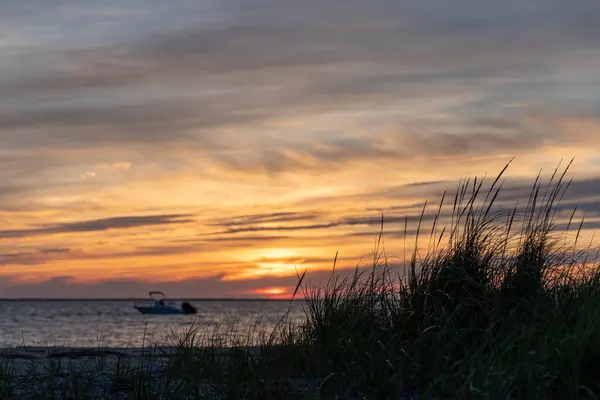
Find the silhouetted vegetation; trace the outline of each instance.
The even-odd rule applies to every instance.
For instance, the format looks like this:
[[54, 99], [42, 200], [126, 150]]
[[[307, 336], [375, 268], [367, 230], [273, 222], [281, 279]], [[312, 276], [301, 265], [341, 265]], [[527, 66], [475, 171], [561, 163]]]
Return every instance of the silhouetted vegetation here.
[[377, 251], [373, 270], [339, 282], [333, 277], [325, 289], [308, 293], [308, 321], [302, 332], [304, 342], [313, 356], [310, 371], [319, 371], [321, 376], [336, 375], [331, 380], [333, 391], [350, 387], [369, 398], [398, 398], [399, 393], [417, 395], [422, 398], [592, 398], [600, 393], [600, 374], [593, 366], [600, 349], [600, 276], [589, 246], [581, 250], [577, 246], [582, 224], [576, 225], [568, 241], [574, 213], [566, 216], [567, 231], [557, 228], [558, 213], [565, 211], [560, 202], [570, 183], [563, 179], [568, 168], [559, 175], [557, 170], [544, 187], [540, 177], [535, 181], [526, 206], [509, 209], [496, 204], [502, 189], [502, 172], [484, 193], [484, 182], [468, 181], [461, 184], [454, 197], [450, 216], [451, 224], [438, 235], [436, 226], [442, 217], [442, 206], [434, 219], [428, 249], [423, 253], [416, 247], [408, 264], [408, 276], [393, 278], [387, 260]]

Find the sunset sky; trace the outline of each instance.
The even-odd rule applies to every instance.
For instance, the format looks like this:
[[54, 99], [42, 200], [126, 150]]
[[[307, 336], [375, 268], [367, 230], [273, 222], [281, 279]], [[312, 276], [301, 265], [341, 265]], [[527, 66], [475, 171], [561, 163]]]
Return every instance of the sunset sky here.
[[589, 233], [600, 225], [600, 2], [579, 0], [434, 1], [430, 0], [194, 0], [162, 1], [21, 0], [0, 4], [0, 297], [139, 297], [156, 288], [173, 297], [229, 297], [284, 296], [294, 289], [297, 271], [308, 269], [315, 279], [325, 278], [339, 249], [338, 268], [368, 265], [383, 211], [386, 219], [386, 248], [390, 257], [402, 256], [404, 215], [417, 216], [425, 199], [434, 203], [462, 177], [494, 175], [512, 158], [516, 157], [507, 174], [508, 201], [516, 201], [540, 170], [550, 173], [561, 160], [576, 159], [568, 174], [576, 179], [565, 202], [579, 205]]

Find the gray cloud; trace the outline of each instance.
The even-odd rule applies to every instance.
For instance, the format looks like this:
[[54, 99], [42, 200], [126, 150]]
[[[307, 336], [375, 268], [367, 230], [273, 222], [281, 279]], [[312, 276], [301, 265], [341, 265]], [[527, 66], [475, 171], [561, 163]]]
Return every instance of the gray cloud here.
[[[445, 201], [440, 213], [439, 222], [442, 226], [448, 223], [452, 215], [452, 209], [458, 181], [433, 181], [387, 188], [388, 189], [350, 196], [355, 199], [386, 199], [401, 202], [417, 197], [425, 198], [428, 202], [428, 206], [421, 218], [425, 202], [420, 202], [404, 206], [394, 206], [387, 208], [375, 209], [371, 208], [364, 211], [368, 215], [343, 217], [332, 219], [325, 215], [316, 216], [310, 212], [301, 213], [288, 220], [265, 222], [280, 222], [276, 225], [270, 224], [266, 225], [259, 217], [255, 219], [253, 215], [237, 217], [231, 220], [221, 220], [217, 223], [211, 223], [210, 226], [223, 226], [223, 230], [209, 235], [227, 235], [256, 232], [286, 232], [320, 230], [342, 227], [380, 226], [382, 213], [386, 228], [386, 234], [397, 236], [412, 235], [416, 233], [416, 226], [420, 220], [423, 224], [423, 232], [427, 232], [436, 216], [442, 195], [446, 193]], [[560, 213], [570, 213], [577, 209], [579, 216], [591, 217], [600, 216], [600, 178], [594, 178], [573, 180], [562, 197], [561, 203], [556, 205], [556, 210]], [[507, 215], [518, 203], [519, 207], [518, 213], [522, 213], [532, 190], [534, 180], [512, 179], [504, 184], [492, 210], [492, 214]], [[484, 181], [479, 198], [482, 202], [495, 178], [491, 176]], [[542, 188], [540, 199], [543, 195], [551, 173], [547, 171], [542, 177]], [[360, 231], [347, 234], [350, 236], [376, 235], [377, 231]], [[584, 229], [595, 229], [596, 223], [592, 221], [584, 223]], [[566, 224], [558, 223], [556, 228], [560, 230], [566, 228]], [[405, 233], [403, 226], [408, 223], [408, 229]], [[567, 184], [569, 177], [562, 183]], [[399, 225], [402, 229], [398, 230]]]
[[38, 228], [11, 230], [0, 230], [0, 237], [5, 238], [15, 238], [31, 236], [50, 235], [68, 233], [86, 232], [103, 231], [113, 229], [125, 229], [146, 226], [181, 224], [192, 222], [191, 215], [187, 214], [174, 214], [170, 215], [159, 215], [131, 216], [117, 217], [83, 221], [44, 226]]
[[243, 242], [247, 243], [260, 242], [272, 242], [280, 240], [292, 239], [292, 236], [278, 235], [271, 235], [251, 236], [222, 237], [205, 238], [203, 241], [210, 242], [223, 242], [236, 243]]
[[0, 254], [0, 266], [11, 265], [39, 265], [53, 259], [67, 256], [71, 253], [71, 249], [67, 248], [47, 248], [35, 251], [23, 251]]
[[[211, 235], [218, 234], [223, 235], [256, 232], [306, 231], [315, 230], [323, 230], [346, 226], [352, 227], [365, 226], [374, 226], [379, 227], [381, 224], [381, 215], [370, 217], [349, 217], [327, 223], [307, 225], [292, 225], [270, 226], [251, 226], [227, 229], [221, 232], [213, 233]], [[412, 234], [416, 232], [412, 227], [416, 225], [421, 219], [424, 224], [432, 222], [435, 218], [436, 213], [430, 211], [422, 216], [416, 212], [409, 215], [388, 215], [384, 217], [384, 225], [395, 225], [408, 223], [411, 227], [407, 232], [407, 234]], [[374, 236], [378, 233], [374, 230], [367, 234]], [[442, 217], [450, 215], [449, 213], [443, 213]], [[355, 236], [355, 233], [349, 233], [348, 236]]]
[[[129, 251], [111, 251], [90, 253], [82, 250], [68, 249], [45, 249], [37, 251], [26, 251], [0, 254], [0, 266], [13, 265], [39, 265], [58, 260], [76, 260], [83, 261], [98, 260], [121, 259], [150, 256], [172, 256], [200, 252], [205, 251], [204, 243], [197, 243], [182, 245], [158, 246], [139, 246]], [[197, 266], [202, 265], [202, 262], [198, 262]], [[227, 263], [221, 263], [222, 266]]]
[[[144, 141], [179, 140], [189, 126], [206, 129], [216, 125], [241, 123], [312, 107], [340, 108], [349, 102], [363, 102], [364, 96], [373, 94], [410, 99], [486, 90], [493, 87], [492, 95], [508, 88], [508, 96], [538, 101], [537, 86], [549, 87], [561, 83], [549, 77], [563, 60], [560, 52], [576, 49], [595, 50], [597, 6], [577, 4], [567, 8], [534, 0], [528, 2], [529, 6], [512, 5], [484, 9], [465, 0], [454, 9], [409, 1], [399, 2], [382, 1], [374, 5], [340, 2], [329, 5], [311, 3], [302, 10], [311, 18], [297, 19], [293, 2], [274, 3], [257, 0], [245, 6], [230, 0], [222, 7], [230, 12], [221, 24], [178, 24], [176, 29], [161, 29], [190, 11], [192, 4], [188, 1], [174, 7], [158, 27], [143, 19], [138, 26], [140, 34], [136, 36], [125, 35], [122, 41], [110, 36], [103, 42], [47, 50], [38, 56], [47, 59], [37, 78], [6, 75], [1, 89], [10, 96], [8, 111], [0, 114], [0, 126], [14, 129], [43, 125], [61, 128], [65, 142], [98, 143], [102, 139], [116, 141]], [[119, 134], [95, 130], [78, 138], [64, 129], [79, 129], [90, 126], [110, 127]], [[567, 28], [561, 36], [545, 22], [544, 15], [552, 17]], [[115, 4], [113, 8], [127, 10], [132, 5]], [[43, 140], [49, 144], [57, 134], [50, 133]], [[146, 11], [158, 18], [158, 7]], [[62, 92], [74, 92], [76, 97], [62, 96]], [[168, 129], [169, 135], [152, 133]], [[190, 13], [191, 18], [200, 18], [200, 13]], [[528, 21], [525, 25], [515, 25], [515, 21]]]
[[39, 252], [42, 254], [63, 254], [68, 253], [72, 250], [69, 248], [44, 248], [46, 249], [41, 249]]
[[209, 223], [210, 226], [226, 226], [245, 225], [253, 223], [289, 222], [300, 221], [313, 220], [319, 217], [318, 213], [285, 212], [273, 212], [275, 213], [256, 214], [220, 219], [213, 223]]
[[255, 226], [235, 228], [230, 228], [218, 233], [228, 234], [237, 233], [260, 232], [287, 231], [297, 231], [308, 230], [325, 229], [339, 226], [341, 224], [337, 222], [332, 222], [330, 223], [317, 224], [307, 225], [296, 225], [274, 226]]
[[[360, 138], [341, 137], [336, 139], [315, 138], [310, 143], [271, 138], [271, 146], [252, 146], [252, 152], [223, 153], [213, 161], [220, 165], [236, 171], [277, 173], [282, 171], [313, 170], [321, 170], [327, 168], [349, 167], [352, 163], [361, 161], [372, 162], [406, 163], [415, 160], [431, 159], [434, 167], [435, 158], [459, 160], [475, 156], [504, 156], [508, 154], [519, 156], [544, 149], [549, 146], [557, 147], [579, 145], [590, 145], [594, 140], [596, 132], [583, 129], [576, 131], [562, 129], [552, 126], [552, 120], [545, 121], [540, 120], [533, 123], [514, 117], [503, 117], [472, 119], [465, 119], [458, 123], [435, 123], [446, 127], [447, 133], [430, 123], [424, 124], [422, 133], [419, 132], [420, 123], [415, 123], [409, 132], [397, 130]], [[593, 124], [597, 120], [590, 120]]]
[[[201, 252], [206, 250], [202, 243], [194, 242], [184, 245], [147, 246], [138, 246], [131, 250], [127, 251], [114, 251], [98, 253], [90, 253], [83, 251], [73, 252], [71, 255], [71, 259], [84, 260], [119, 259], [140, 257], [149, 256], [173, 256], [177, 255]], [[204, 264], [200, 262], [196, 265]]]
[[[206, 235], [223, 234], [232, 234], [256, 232], [302, 231], [309, 230], [317, 230], [334, 228], [342, 226], [377, 225], [381, 225], [381, 214], [372, 216], [360, 217], [348, 217], [328, 222], [313, 224], [300, 224], [268, 226], [263, 226], [251, 222], [246, 224], [238, 224], [234, 227], [227, 228], [220, 232], [211, 233]], [[413, 224], [419, 221], [420, 217], [419, 210], [412, 210], [412, 213], [405, 215], [386, 215], [383, 221], [387, 224], [395, 224], [408, 222], [409, 224]], [[432, 221], [436, 215], [428, 213], [423, 216], [423, 222]]]

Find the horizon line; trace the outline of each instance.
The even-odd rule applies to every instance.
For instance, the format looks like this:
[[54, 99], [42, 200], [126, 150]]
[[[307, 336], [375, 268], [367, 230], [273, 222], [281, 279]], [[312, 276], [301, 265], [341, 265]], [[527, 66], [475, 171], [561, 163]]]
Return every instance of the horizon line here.
[[[0, 298], [0, 301], [131, 301], [148, 300], [148, 298], [74, 298], [65, 298], [43, 297], [30, 297], [18, 298]], [[234, 298], [230, 297], [220, 298], [187, 298], [183, 297], [171, 298], [170, 297], [166, 300], [177, 301], [293, 301], [304, 300], [297, 297], [293, 299], [261, 297], [247, 298]]]

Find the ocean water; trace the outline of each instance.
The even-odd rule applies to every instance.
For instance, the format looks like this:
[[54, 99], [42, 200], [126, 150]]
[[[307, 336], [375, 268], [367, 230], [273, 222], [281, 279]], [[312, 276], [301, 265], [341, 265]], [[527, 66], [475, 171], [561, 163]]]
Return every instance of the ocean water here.
[[256, 343], [262, 333], [270, 333], [274, 327], [284, 316], [294, 323], [300, 323], [303, 318], [302, 303], [285, 301], [203, 300], [178, 300], [173, 302], [188, 301], [198, 309], [198, 315], [173, 315], [155, 316], [142, 314], [133, 308], [134, 303], [142, 303], [143, 301], [122, 300], [114, 301], [52, 301], [25, 300], [21, 301], [0, 301], [0, 347], [32, 346], [39, 347], [55, 346], [82, 347], [140, 347], [154, 344], [167, 345], [174, 337], [195, 328], [201, 337], [213, 337], [217, 335], [228, 339], [227, 345], [231, 345], [235, 340], [248, 341], [248, 337], [253, 338], [249, 344]]

